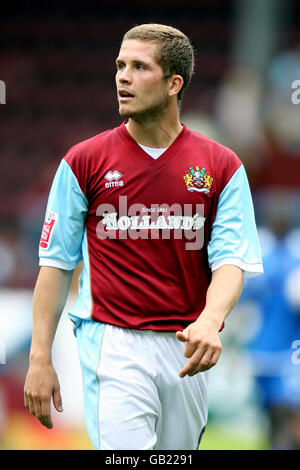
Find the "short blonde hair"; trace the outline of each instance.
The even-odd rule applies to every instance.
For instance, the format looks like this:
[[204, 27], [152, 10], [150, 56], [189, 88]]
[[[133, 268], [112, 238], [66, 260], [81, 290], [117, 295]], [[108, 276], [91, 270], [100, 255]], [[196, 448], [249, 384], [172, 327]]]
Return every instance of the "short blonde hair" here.
[[135, 40], [152, 41], [158, 44], [157, 54], [155, 58], [158, 63], [161, 67], [166, 78], [173, 74], [179, 74], [183, 79], [183, 85], [178, 95], [178, 103], [180, 104], [184, 93], [190, 82], [194, 71], [194, 49], [188, 37], [178, 29], [167, 25], [150, 23], [136, 26], [130, 29], [124, 36], [122, 41], [133, 39]]

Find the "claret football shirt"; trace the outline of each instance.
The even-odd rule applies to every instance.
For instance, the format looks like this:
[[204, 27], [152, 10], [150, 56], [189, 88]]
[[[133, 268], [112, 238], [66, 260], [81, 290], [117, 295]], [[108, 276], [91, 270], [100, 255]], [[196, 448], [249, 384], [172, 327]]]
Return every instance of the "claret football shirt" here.
[[79, 281], [78, 298], [69, 315], [133, 329], [149, 329], [165, 331], [176, 331], [195, 321], [205, 306], [206, 294], [212, 271], [226, 263], [239, 266], [248, 277], [260, 274], [263, 270], [251, 195], [244, 167], [238, 157], [229, 149], [183, 126], [182, 130], [173, 143], [155, 160], [131, 137], [124, 123], [118, 127], [99, 134], [72, 147], [61, 161], [51, 188], [39, 248], [40, 265], [72, 270], [83, 259], [83, 268]]

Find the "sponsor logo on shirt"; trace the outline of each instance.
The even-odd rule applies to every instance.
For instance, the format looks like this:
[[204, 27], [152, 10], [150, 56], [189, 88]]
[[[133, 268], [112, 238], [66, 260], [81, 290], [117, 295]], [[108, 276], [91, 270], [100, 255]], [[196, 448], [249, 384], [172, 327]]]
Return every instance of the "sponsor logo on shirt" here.
[[99, 239], [125, 239], [130, 238], [134, 240], [141, 239], [184, 239], [186, 240], [186, 249], [191, 250], [202, 249], [204, 241], [204, 225], [206, 219], [204, 215], [204, 204], [184, 204], [184, 208], [180, 203], [175, 203], [170, 206], [165, 203], [160, 204], [156, 203], [151, 205], [151, 207], [136, 203], [128, 207], [127, 202], [127, 196], [119, 196], [119, 206], [117, 210], [113, 204], [104, 203], [98, 206], [96, 213], [100, 218], [96, 228], [96, 233]]
[[108, 171], [104, 177], [107, 181], [105, 184], [105, 187], [108, 188], [119, 186], [123, 186], [124, 184], [123, 180], [121, 180], [119, 179], [123, 176], [122, 175], [118, 170], [110, 171], [112, 170]]
[[198, 212], [193, 216], [183, 216], [185, 215], [178, 216], [170, 215], [172, 216], [159, 215], [153, 222], [150, 215], [136, 216], [125, 216], [119, 217], [115, 211], [111, 213], [104, 213], [102, 221], [107, 230], [126, 230], [131, 228], [135, 230], [162, 229], [171, 229], [175, 230], [179, 229], [184, 230], [198, 230], [203, 227], [206, 218], [199, 216]]
[[40, 247], [44, 249], [47, 249], [49, 245], [50, 240], [52, 231], [56, 221], [58, 217], [58, 213], [53, 212], [49, 211], [46, 216], [42, 230], [42, 232], [40, 240]]
[[191, 192], [195, 191], [198, 192], [210, 193], [210, 192], [214, 178], [210, 175], [210, 171], [203, 167], [201, 169], [197, 164], [194, 169], [192, 166], [185, 170], [185, 174], [183, 178], [187, 187], [187, 190]]

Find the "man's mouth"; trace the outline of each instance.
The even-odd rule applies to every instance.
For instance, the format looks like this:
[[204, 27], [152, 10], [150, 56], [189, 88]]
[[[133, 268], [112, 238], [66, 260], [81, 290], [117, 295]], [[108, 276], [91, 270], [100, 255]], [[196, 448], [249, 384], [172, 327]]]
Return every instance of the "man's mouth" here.
[[134, 96], [133, 94], [125, 90], [119, 90], [119, 100], [122, 101], [127, 101], [133, 98]]

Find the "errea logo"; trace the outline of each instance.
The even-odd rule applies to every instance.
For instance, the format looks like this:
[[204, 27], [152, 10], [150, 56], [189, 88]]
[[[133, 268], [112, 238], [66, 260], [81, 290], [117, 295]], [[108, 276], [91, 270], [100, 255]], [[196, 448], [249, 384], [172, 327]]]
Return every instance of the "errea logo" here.
[[123, 186], [124, 184], [123, 180], [120, 180], [121, 176], [122, 178], [122, 172], [121, 174], [118, 170], [110, 171], [112, 170], [108, 171], [104, 177], [104, 178], [109, 181], [105, 183], [105, 187], [108, 188], [119, 186]]

